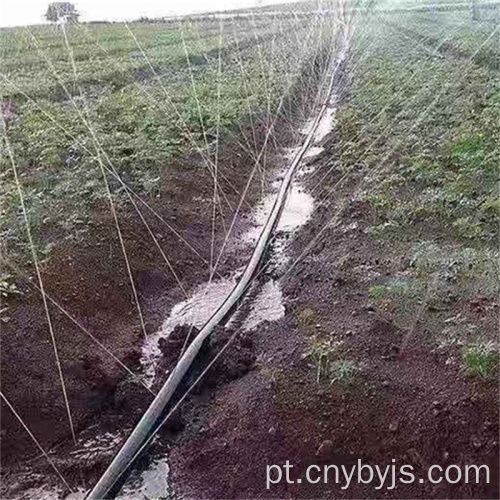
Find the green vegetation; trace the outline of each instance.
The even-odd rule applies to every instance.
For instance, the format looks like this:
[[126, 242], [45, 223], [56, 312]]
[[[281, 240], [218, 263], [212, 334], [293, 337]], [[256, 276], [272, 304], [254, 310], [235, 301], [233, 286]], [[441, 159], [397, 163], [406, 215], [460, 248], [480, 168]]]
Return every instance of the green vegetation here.
[[[497, 138], [500, 131], [500, 105], [498, 87], [498, 72], [479, 61], [469, 65], [469, 59], [488, 39], [494, 27], [465, 24], [453, 35], [453, 44], [458, 39], [469, 48], [463, 57], [433, 57], [403, 34], [406, 25], [411, 24], [425, 34], [423, 15], [391, 16], [391, 34], [400, 38], [401, 44], [385, 43], [382, 32], [373, 31], [378, 45], [371, 57], [363, 60], [363, 71], [357, 74], [356, 92], [340, 114], [340, 128], [345, 135], [357, 139], [346, 145], [342, 163], [345, 170], [359, 161], [359, 150], [367, 152], [362, 158], [365, 168], [375, 170], [369, 178], [377, 182], [377, 186], [363, 193], [362, 198], [374, 208], [377, 222], [372, 229], [373, 234], [396, 238], [412, 237], [406, 227], [424, 222], [435, 226], [451, 228], [456, 237], [493, 244], [498, 233], [499, 197], [498, 189], [500, 154]], [[442, 14], [454, 19], [436, 25], [427, 20], [427, 24], [439, 29], [442, 37], [456, 28], [455, 14]], [[488, 47], [493, 48], [499, 37], [493, 36], [488, 45], [478, 53], [483, 55]], [[438, 92], [440, 97], [433, 107], [429, 107]]]
[[388, 296], [388, 287], [387, 287], [383, 285], [377, 285], [369, 288], [368, 293], [369, 291], [369, 297], [373, 300], [379, 303], [385, 300]]
[[358, 368], [354, 362], [342, 359], [338, 359], [338, 346], [333, 341], [322, 338], [318, 335], [314, 335], [311, 340], [311, 344], [305, 355], [312, 363], [315, 368], [316, 374], [316, 383], [320, 384], [323, 381], [345, 385], [352, 383], [358, 370]]
[[347, 385], [353, 381], [357, 372], [358, 372], [358, 368], [354, 362], [345, 360], [340, 360], [332, 363], [331, 370], [332, 382], [336, 382], [343, 385]]
[[463, 358], [466, 371], [468, 375], [481, 378], [486, 380], [493, 379], [498, 367], [499, 359], [498, 353], [494, 351], [492, 347], [487, 345], [475, 346], [464, 349]]
[[368, 290], [368, 294], [371, 299], [378, 303], [383, 302], [386, 300], [399, 298], [408, 294], [411, 292], [410, 287], [407, 280], [399, 278], [395, 278], [386, 285], [379, 285], [371, 286]]
[[321, 380], [326, 379], [330, 380], [333, 353], [333, 349], [330, 341], [321, 338], [317, 336], [314, 336], [309, 349], [306, 354], [306, 357], [310, 358], [316, 370], [316, 382], [320, 383]]
[[[377, 16], [355, 40], [355, 61], [362, 61], [350, 85], [346, 102], [338, 111], [340, 142], [336, 156], [339, 171], [331, 180], [334, 186], [338, 175], [347, 174], [354, 185], [364, 178], [356, 197], [369, 208], [367, 232], [379, 246], [381, 254], [395, 263], [392, 276], [381, 277], [367, 284], [368, 295], [378, 306], [385, 309], [402, 328], [412, 329], [416, 318], [428, 342], [434, 346], [443, 340], [441, 333], [446, 332], [447, 345], [465, 345], [470, 329], [481, 320], [477, 341], [482, 345], [491, 341], [491, 353], [498, 352], [494, 316], [500, 285], [499, 219], [500, 215], [500, 105], [498, 56], [496, 52], [500, 35], [495, 22], [476, 22], [467, 11], [443, 10], [436, 14], [432, 12], [411, 12]], [[484, 351], [472, 349], [467, 356], [467, 365], [477, 365], [473, 372], [485, 374], [493, 361]], [[458, 313], [463, 315], [452, 333], [449, 321]], [[468, 317], [475, 306], [481, 317]]]
[[[140, 196], [156, 197], [160, 194], [164, 170], [174, 158], [186, 158], [193, 153], [203, 154], [205, 165], [214, 158], [218, 137], [232, 137], [249, 149], [253, 146], [241, 135], [239, 127], [263, 115], [275, 116], [280, 99], [299, 76], [304, 59], [296, 58], [304, 38], [311, 35], [311, 50], [318, 46], [320, 34], [297, 20], [287, 18], [274, 23], [271, 19], [240, 23], [228, 19], [222, 29], [219, 22], [194, 22], [121, 25], [67, 25], [65, 31], [59, 26], [51, 26], [0, 30], [0, 54], [2, 58], [2, 75], [0, 79], [0, 99], [10, 142], [19, 173], [30, 223], [39, 251], [48, 256], [53, 244], [66, 239], [77, 240], [85, 234], [94, 209], [107, 195], [101, 168], [103, 162], [114, 202], [123, 209], [127, 199], [122, 181]], [[15, 189], [13, 171], [2, 147], [1, 220], [0, 228], [5, 254], [25, 258], [29, 255], [26, 232]]]

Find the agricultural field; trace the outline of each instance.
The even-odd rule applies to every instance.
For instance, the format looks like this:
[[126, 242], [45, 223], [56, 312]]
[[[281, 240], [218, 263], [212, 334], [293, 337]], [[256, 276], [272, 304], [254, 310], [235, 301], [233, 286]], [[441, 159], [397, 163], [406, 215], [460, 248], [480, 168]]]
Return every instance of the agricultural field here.
[[[317, 104], [314, 100], [325, 69], [317, 62], [330, 57], [336, 33], [329, 20], [310, 16], [306, 20], [282, 11], [264, 17], [183, 19], [172, 22], [66, 25], [1, 30], [2, 71], [1, 76], [3, 142], [2, 153], [2, 385], [14, 407], [45, 448], [70, 441], [97, 422], [101, 429], [115, 426], [129, 410], [127, 391], [137, 391], [134, 372], [141, 371], [140, 350], [145, 338], [158, 330], [168, 311], [196, 285], [233, 271], [247, 257], [244, 250], [224, 252], [230, 233], [242, 232], [241, 221], [263, 194], [283, 159], [276, 155], [299, 138], [297, 127]], [[33, 453], [31, 440], [7, 405], [3, 418], [2, 451], [19, 465]], [[139, 399], [144, 405], [154, 394], [139, 381]]]
[[[301, 2], [220, 13], [124, 23], [72, 23], [0, 29], [2, 130], [1, 169], [1, 291], [2, 498], [86, 498], [196, 337], [242, 281], [275, 209], [280, 213], [244, 293], [216, 327], [176, 391], [165, 420], [148, 439], [148, 448], [114, 485], [108, 498], [498, 498], [499, 374], [500, 59], [499, 4], [494, 2], [427, 1]], [[410, 464], [422, 478], [433, 464], [486, 465], [492, 473], [488, 482], [399, 482], [396, 488], [360, 481], [342, 489], [342, 481], [318, 482], [298, 481], [310, 464], [354, 464], [359, 459], [372, 465]], [[294, 463], [293, 481], [269, 482], [268, 465]], [[288, 199], [277, 207], [282, 188]]]
[[[302, 35], [314, 46], [317, 36], [292, 18], [278, 22], [249, 20], [242, 24], [211, 22], [122, 26], [70, 26], [63, 32], [59, 26], [2, 32], [2, 94], [8, 115], [7, 122], [12, 148], [24, 176], [23, 166], [29, 167], [33, 182], [26, 182], [26, 202], [33, 220], [38, 249], [44, 255], [49, 252], [52, 241], [45, 241], [39, 236], [49, 228], [63, 232], [63, 237], [76, 238], [86, 230], [90, 207], [107, 194], [96, 156], [101, 148], [108, 174], [112, 168], [133, 192], [150, 196], [160, 193], [162, 164], [176, 157], [183, 157], [191, 152], [202, 151], [207, 160], [214, 158], [218, 135], [234, 135], [238, 125], [253, 116], [274, 116], [280, 99], [299, 67], [295, 57]], [[8, 199], [13, 187], [7, 181], [4, 185], [7, 196], [2, 228], [7, 247], [13, 255], [28, 250], [22, 222], [18, 217], [18, 199]], [[238, 139], [255, 154], [256, 146], [244, 135]], [[112, 194], [123, 188], [115, 176]]]

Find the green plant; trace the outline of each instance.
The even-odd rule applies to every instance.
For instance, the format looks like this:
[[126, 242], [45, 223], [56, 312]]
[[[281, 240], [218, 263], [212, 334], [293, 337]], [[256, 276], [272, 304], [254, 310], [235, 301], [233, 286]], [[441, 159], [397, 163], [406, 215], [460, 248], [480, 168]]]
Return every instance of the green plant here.
[[346, 360], [334, 360], [336, 348], [337, 346], [330, 340], [325, 339], [315, 335], [312, 340], [310, 348], [306, 353], [306, 357], [310, 358], [316, 370], [316, 382], [319, 384], [323, 379], [332, 383], [337, 382], [341, 384], [348, 384], [352, 381], [358, 369], [354, 362]]
[[392, 207], [392, 199], [390, 195], [386, 193], [370, 193], [365, 196], [365, 200], [376, 209], [377, 212], [382, 212], [388, 210]]
[[[265, 113], [274, 116], [291, 77], [299, 69], [296, 51], [299, 40], [295, 32], [286, 35], [279, 58], [268, 34], [274, 31], [267, 22], [250, 27], [236, 23], [221, 34], [216, 26], [186, 22], [179, 24], [137, 24], [132, 27], [134, 37], [128, 35], [120, 25], [98, 26], [72, 26], [67, 32], [69, 51], [59, 30], [42, 26], [32, 29], [37, 46], [18, 29], [1, 30], [2, 68], [16, 86], [1, 80], [2, 107], [8, 103], [9, 138], [18, 168], [37, 252], [47, 254], [49, 240], [56, 245], [68, 238], [74, 239], [86, 229], [95, 209], [107, 196], [99, 162], [96, 157], [96, 142], [100, 144], [111, 192], [118, 206], [126, 204], [126, 193], [115, 173], [138, 195], [159, 198], [167, 187], [163, 180], [170, 164], [198, 152], [212, 162], [217, 148], [215, 138], [246, 142], [246, 132], [242, 133], [249, 119]], [[5, 199], [0, 216], [0, 234], [7, 250], [14, 256], [29, 260], [29, 250], [11, 169], [4, 169], [0, 179], [0, 196]], [[272, 62], [274, 72], [271, 79], [263, 61]], [[234, 43], [233, 29], [243, 43], [241, 47]], [[48, 65], [38, 52], [38, 47], [52, 62]], [[262, 37], [262, 42], [256, 46], [253, 36]]]
[[462, 217], [453, 222], [453, 226], [457, 229], [459, 233], [462, 237], [470, 239], [474, 239], [480, 237], [483, 233], [483, 229], [481, 223], [475, 221], [470, 217]]
[[306, 354], [312, 361], [316, 369], [316, 382], [318, 383], [323, 379], [330, 379], [333, 351], [332, 346], [330, 341], [321, 338], [317, 336], [313, 336], [312, 344]]
[[379, 303], [387, 299], [389, 295], [389, 290], [387, 286], [383, 285], [374, 285], [376, 286], [371, 286], [368, 291], [369, 297], [376, 302]]
[[352, 382], [355, 376], [358, 371], [358, 367], [354, 362], [346, 360], [339, 360], [332, 363], [331, 367], [331, 372], [332, 382], [337, 382], [344, 385], [348, 384]]
[[492, 379], [496, 370], [497, 370], [499, 359], [498, 353], [493, 349], [491, 345], [476, 345], [464, 349], [463, 354], [463, 360], [465, 367], [466, 373], [471, 376], [478, 377], [486, 380], [488, 379]]
[[410, 266], [416, 270], [416, 278], [421, 281], [426, 282], [432, 281], [437, 286], [454, 286], [456, 290], [469, 295], [481, 294], [487, 296], [493, 296], [500, 291], [499, 279], [500, 273], [500, 252], [494, 249], [462, 247], [454, 245], [438, 245], [434, 242], [422, 241], [416, 244], [411, 252]]

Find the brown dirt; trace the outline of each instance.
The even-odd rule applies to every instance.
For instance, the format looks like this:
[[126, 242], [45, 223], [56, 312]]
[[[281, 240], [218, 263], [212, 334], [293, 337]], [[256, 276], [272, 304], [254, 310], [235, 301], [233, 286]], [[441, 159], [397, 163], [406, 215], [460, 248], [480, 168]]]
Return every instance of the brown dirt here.
[[[143, 335], [113, 218], [107, 204], [103, 202], [95, 206], [84, 238], [69, 241], [50, 227], [41, 227], [42, 237], [57, 243], [49, 258], [41, 267], [46, 293], [58, 303], [82, 326], [87, 329], [135, 373], [140, 373], [140, 351]], [[16, 283], [23, 296], [8, 301], [9, 322], [2, 325], [2, 390], [44, 448], [50, 450], [55, 461], [72, 485], [90, 487], [107, 465], [117, 445], [90, 458], [81, 459], [73, 444], [41, 296], [31, 284], [34, 268], [15, 267], [19, 276]], [[109, 431], [125, 437], [152, 399], [152, 395], [135, 383], [118, 364], [90, 340], [72, 320], [51, 304], [50, 308], [71, 409], [80, 447], [84, 441]], [[186, 291], [209, 279], [213, 182], [200, 157], [193, 156], [171, 162], [163, 168], [162, 190], [159, 197], [142, 197], [162, 218], [174, 227], [201, 255], [194, 253], [156, 217], [139, 203], [141, 211], [174, 267]], [[155, 332], [174, 304], [186, 298], [137, 213], [126, 201], [118, 206], [119, 220], [148, 333]], [[3, 486], [0, 495], [6, 496], [25, 491], [26, 487], [61, 483], [44, 458], [6, 405], [1, 403], [2, 428], [1, 441]], [[219, 139], [219, 182], [227, 198], [221, 200], [225, 222], [229, 226], [255, 161], [255, 154], [247, 149], [256, 140], [257, 151], [262, 147], [267, 130], [265, 118], [253, 116], [253, 124], [240, 124], [236, 133]], [[297, 84], [290, 91], [265, 153], [265, 168], [275, 169], [283, 163], [282, 148], [294, 144], [296, 132], [290, 125], [309, 105]], [[263, 193], [259, 182], [253, 181], [247, 194], [233, 233], [237, 237], [249, 223], [247, 215]], [[247, 372], [255, 359], [252, 353], [232, 363], [222, 365], [227, 373], [222, 379], [216, 374], [212, 384], [233, 379]], [[217, 272], [223, 276], [246, 263], [247, 256], [237, 251], [225, 253]], [[220, 212], [217, 217], [215, 247], [220, 249], [225, 236]], [[312, 78], [315, 72], [306, 67], [303, 78]], [[167, 432], [178, 429], [174, 423]]]
[[[41, 268], [46, 292], [134, 372], [139, 373], [139, 351], [143, 335], [114, 222], [108, 205], [103, 202], [94, 208], [92, 220], [84, 237], [79, 241], [59, 243]], [[41, 294], [30, 285], [29, 275], [34, 276], [34, 269], [19, 270], [17, 284], [24, 296], [7, 302], [10, 321], [2, 324], [2, 390], [43, 446], [49, 449], [70, 443], [71, 436]], [[125, 371], [53, 304], [50, 309], [74, 422], [78, 434], [96, 423], [116, 420], [119, 414], [123, 426], [130, 423], [153, 396], [139, 386], [129, 382]], [[161, 217], [174, 227], [203, 257], [198, 256], [162, 223], [138, 202], [141, 211], [175, 269], [186, 291], [207, 279], [210, 249], [213, 185], [211, 176], [200, 159], [194, 156], [164, 166], [162, 196], [145, 200]], [[119, 219], [148, 333], [155, 332], [174, 304], [185, 297], [144, 225], [129, 202], [119, 206]], [[222, 206], [228, 227], [240, 197], [228, 183], [241, 193], [255, 161], [249, 152], [228, 137], [220, 147], [220, 182], [231, 208], [222, 200]], [[3, 474], [40, 453], [8, 408], [2, 403], [2, 429], [1, 442]], [[261, 195], [258, 183], [254, 182], [241, 209], [243, 216]], [[221, 262], [218, 272], [222, 274], [240, 265], [239, 256], [228, 254]], [[133, 415], [127, 415], [127, 399], [133, 392], [140, 401]], [[220, 214], [217, 216], [216, 248], [220, 248], [224, 236]], [[266, 131], [263, 124], [257, 131], [258, 147], [262, 144]], [[43, 227], [44, 238], [58, 240], [59, 235]], [[251, 131], [242, 126], [240, 134], [251, 135]], [[273, 148], [268, 147], [268, 159], [272, 162]], [[288, 137], [283, 135], [279, 141], [286, 143]]]
[[[286, 303], [286, 315], [282, 320], [259, 327], [251, 337], [256, 362], [252, 371], [214, 391], [212, 387], [204, 388], [209, 403], [192, 402], [183, 411], [186, 425], [171, 453], [173, 479], [183, 497], [196, 498], [498, 498], [498, 435], [498, 384], [465, 377], [460, 364], [460, 351], [455, 348], [437, 348], [429, 339], [429, 332], [410, 321], [404, 325], [397, 325], [390, 311], [376, 307], [368, 298], [368, 288], [376, 283], [379, 276], [395, 276], [403, 264], [394, 258], [386, 245], [368, 236], [364, 230], [373, 222], [373, 215], [364, 203], [352, 202], [345, 211], [340, 225], [328, 229], [315, 247], [282, 282]], [[376, 484], [354, 484], [345, 490], [333, 483], [312, 485], [305, 482], [305, 470], [309, 464], [354, 464], [359, 457], [366, 464], [386, 466], [394, 459], [396, 465], [412, 464], [416, 478], [426, 478], [424, 483], [400, 484], [394, 489], [375, 489]], [[340, 358], [353, 361], [359, 369], [352, 383], [316, 383], [315, 370], [304, 356], [314, 335], [341, 342]], [[445, 467], [451, 464], [487, 464], [491, 472], [491, 484], [433, 484], [426, 480], [428, 468], [435, 464]], [[322, 208], [301, 231], [292, 245], [292, 262], [332, 216], [335, 206]], [[283, 465], [287, 459], [294, 466], [292, 479], [303, 478], [301, 483], [288, 484], [284, 481], [266, 490], [266, 465]], [[429, 313], [449, 317], [460, 312], [478, 320], [477, 301], [469, 304], [459, 300], [443, 312], [433, 310]], [[482, 324], [495, 324], [499, 308], [497, 303], [480, 308]], [[351, 193], [352, 185], [337, 194], [339, 202]]]

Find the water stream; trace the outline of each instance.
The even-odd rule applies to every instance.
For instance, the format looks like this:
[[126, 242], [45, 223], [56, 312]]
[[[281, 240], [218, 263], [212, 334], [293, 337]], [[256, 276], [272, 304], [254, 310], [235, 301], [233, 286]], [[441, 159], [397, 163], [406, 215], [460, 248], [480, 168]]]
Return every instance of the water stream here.
[[[228, 277], [206, 282], [196, 287], [190, 297], [174, 306], [159, 331], [149, 337], [143, 346], [141, 361], [144, 368], [145, 380], [149, 385], [153, 384], [156, 367], [161, 356], [158, 342], [160, 338], [167, 338], [177, 325], [191, 325], [201, 328], [233, 289], [244, 269], [237, 270]], [[287, 260], [285, 248], [289, 237], [310, 220], [314, 209], [314, 198], [303, 188], [301, 178], [315, 167], [308, 166], [314, 158], [322, 153], [324, 149], [321, 144], [334, 127], [336, 107], [333, 105], [327, 108], [314, 134], [313, 143], [305, 155], [289, 190], [286, 201], [275, 230], [276, 236], [273, 241], [272, 250], [270, 258], [278, 265], [283, 265]], [[264, 321], [275, 321], [283, 316], [285, 310], [279, 282], [270, 280], [263, 285], [252, 302], [250, 310], [242, 325], [244, 330], [252, 330]], [[240, 237], [244, 245], [251, 247], [255, 245], [273, 207], [285, 170], [276, 171], [276, 176], [268, 193], [255, 208], [251, 216], [251, 227]], [[291, 162], [301, 147], [286, 149], [286, 158]], [[307, 136], [315, 122], [311, 120], [299, 131]]]

